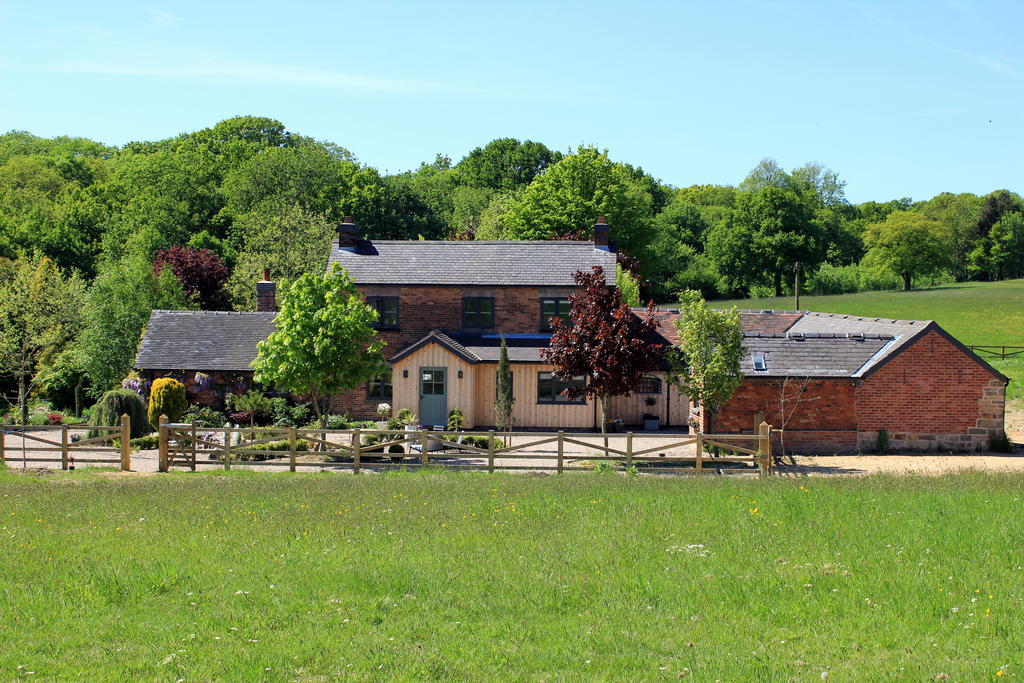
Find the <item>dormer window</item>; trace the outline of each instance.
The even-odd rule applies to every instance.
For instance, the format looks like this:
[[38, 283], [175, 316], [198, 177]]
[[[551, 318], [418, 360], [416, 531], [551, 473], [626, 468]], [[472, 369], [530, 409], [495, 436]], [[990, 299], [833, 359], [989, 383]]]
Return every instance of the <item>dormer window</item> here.
[[377, 329], [398, 329], [398, 321], [399, 297], [387, 297], [377, 296], [367, 298], [367, 304], [374, 308], [378, 314], [378, 322], [373, 326]]
[[767, 368], [765, 356], [762, 354], [754, 354], [752, 357], [753, 367], [756, 372], [766, 372]]
[[468, 297], [463, 299], [462, 328], [467, 329], [490, 330], [494, 328], [494, 299], [485, 297]]

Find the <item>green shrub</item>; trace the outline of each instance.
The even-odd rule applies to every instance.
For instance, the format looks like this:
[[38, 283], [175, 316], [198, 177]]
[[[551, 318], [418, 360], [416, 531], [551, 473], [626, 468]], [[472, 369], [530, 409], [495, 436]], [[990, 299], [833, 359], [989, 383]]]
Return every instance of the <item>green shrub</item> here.
[[260, 392], [255, 390], [250, 390], [241, 395], [228, 394], [225, 398], [228, 410], [233, 413], [249, 413], [254, 424], [265, 425], [270, 422], [274, 405], [271, 399]]
[[463, 429], [464, 417], [462, 411], [456, 408], [449, 412], [446, 426], [446, 430], [451, 431], [459, 431]]
[[181, 421], [185, 423], [194, 423], [198, 427], [209, 428], [222, 427], [227, 421], [226, 415], [222, 412], [208, 406], [192, 405], [181, 417]]
[[272, 415], [274, 427], [284, 427], [305, 425], [310, 422], [312, 410], [310, 405], [305, 403], [288, 406], [286, 400], [282, 398], [271, 399], [274, 403], [274, 409]]
[[132, 439], [130, 443], [133, 450], [153, 450], [159, 448], [159, 436], [154, 434], [144, 436]]
[[888, 452], [890, 446], [890, 442], [888, 432], [884, 429], [880, 429], [878, 433], [877, 445], [876, 446], [877, 453], [884, 454]]
[[185, 386], [180, 381], [165, 376], [154, 381], [151, 387], [147, 414], [150, 424], [159, 424], [160, 415], [166, 415], [169, 422], [175, 423], [179, 422], [188, 405]]
[[[286, 452], [290, 451], [290, 442], [287, 440], [281, 440], [256, 445], [237, 447], [232, 450], [233, 456], [242, 461], [261, 461], [270, 459], [277, 456], [253, 451], [263, 451]], [[309, 450], [309, 442], [300, 439], [296, 441], [296, 452], [303, 452]]]
[[993, 452], [1006, 453], [1013, 453], [1015, 449], [1015, 445], [1005, 432], [998, 435], [1000, 436], [991, 437], [988, 442], [988, 449]]
[[[120, 425], [121, 414], [128, 414], [131, 422], [131, 438], [138, 438], [151, 433], [153, 429], [147, 418], [145, 405], [140, 397], [133, 391], [126, 389], [115, 389], [105, 392], [93, 408], [89, 424], [95, 426], [116, 426]], [[90, 438], [95, 436], [106, 435], [111, 432], [91, 430], [88, 434]]]

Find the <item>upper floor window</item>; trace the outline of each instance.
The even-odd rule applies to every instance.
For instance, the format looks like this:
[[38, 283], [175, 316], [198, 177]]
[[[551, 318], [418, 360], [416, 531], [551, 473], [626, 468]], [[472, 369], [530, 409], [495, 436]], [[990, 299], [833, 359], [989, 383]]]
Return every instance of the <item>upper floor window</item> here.
[[492, 329], [494, 326], [494, 299], [483, 297], [468, 297], [463, 299], [462, 327], [468, 329]]
[[570, 303], [568, 297], [553, 297], [541, 299], [541, 330], [548, 331], [552, 330], [551, 319], [558, 317], [568, 324], [569, 320]]
[[398, 329], [398, 321], [399, 297], [394, 297], [372, 296], [367, 298], [367, 303], [377, 311], [378, 315], [378, 320], [375, 326], [378, 329]]
[[569, 388], [577, 388], [582, 389], [585, 385], [585, 377], [577, 376], [569, 380], [563, 380], [551, 372], [539, 372], [537, 386], [538, 403], [557, 403], [584, 404], [586, 400], [579, 398], [570, 398], [563, 393]]
[[660, 378], [652, 375], [644, 375], [635, 392], [641, 394], [660, 394], [662, 391], [662, 382]]
[[367, 398], [391, 399], [393, 395], [391, 370], [375, 377], [368, 382], [367, 389]]

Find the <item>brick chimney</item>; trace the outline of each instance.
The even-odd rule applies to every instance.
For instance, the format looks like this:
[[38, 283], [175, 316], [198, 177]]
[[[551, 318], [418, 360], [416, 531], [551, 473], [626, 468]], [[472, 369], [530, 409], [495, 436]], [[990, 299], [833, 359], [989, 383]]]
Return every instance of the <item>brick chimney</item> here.
[[599, 216], [594, 227], [594, 239], [595, 247], [599, 249], [609, 250], [609, 227], [604, 216]]
[[359, 228], [356, 224], [353, 217], [347, 215], [338, 227], [338, 248], [355, 251], [361, 239]]
[[263, 279], [256, 284], [257, 300], [257, 311], [262, 312], [276, 312], [276, 284], [270, 280], [270, 268], [265, 268], [263, 274]]

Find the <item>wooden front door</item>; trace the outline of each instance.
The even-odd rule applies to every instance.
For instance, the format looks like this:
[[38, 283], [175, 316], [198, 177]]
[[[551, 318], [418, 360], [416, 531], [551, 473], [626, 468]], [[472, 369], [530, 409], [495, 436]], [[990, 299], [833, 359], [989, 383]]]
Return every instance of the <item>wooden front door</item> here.
[[437, 425], [444, 426], [447, 421], [446, 368], [420, 368], [419, 414], [421, 424], [428, 425]]

